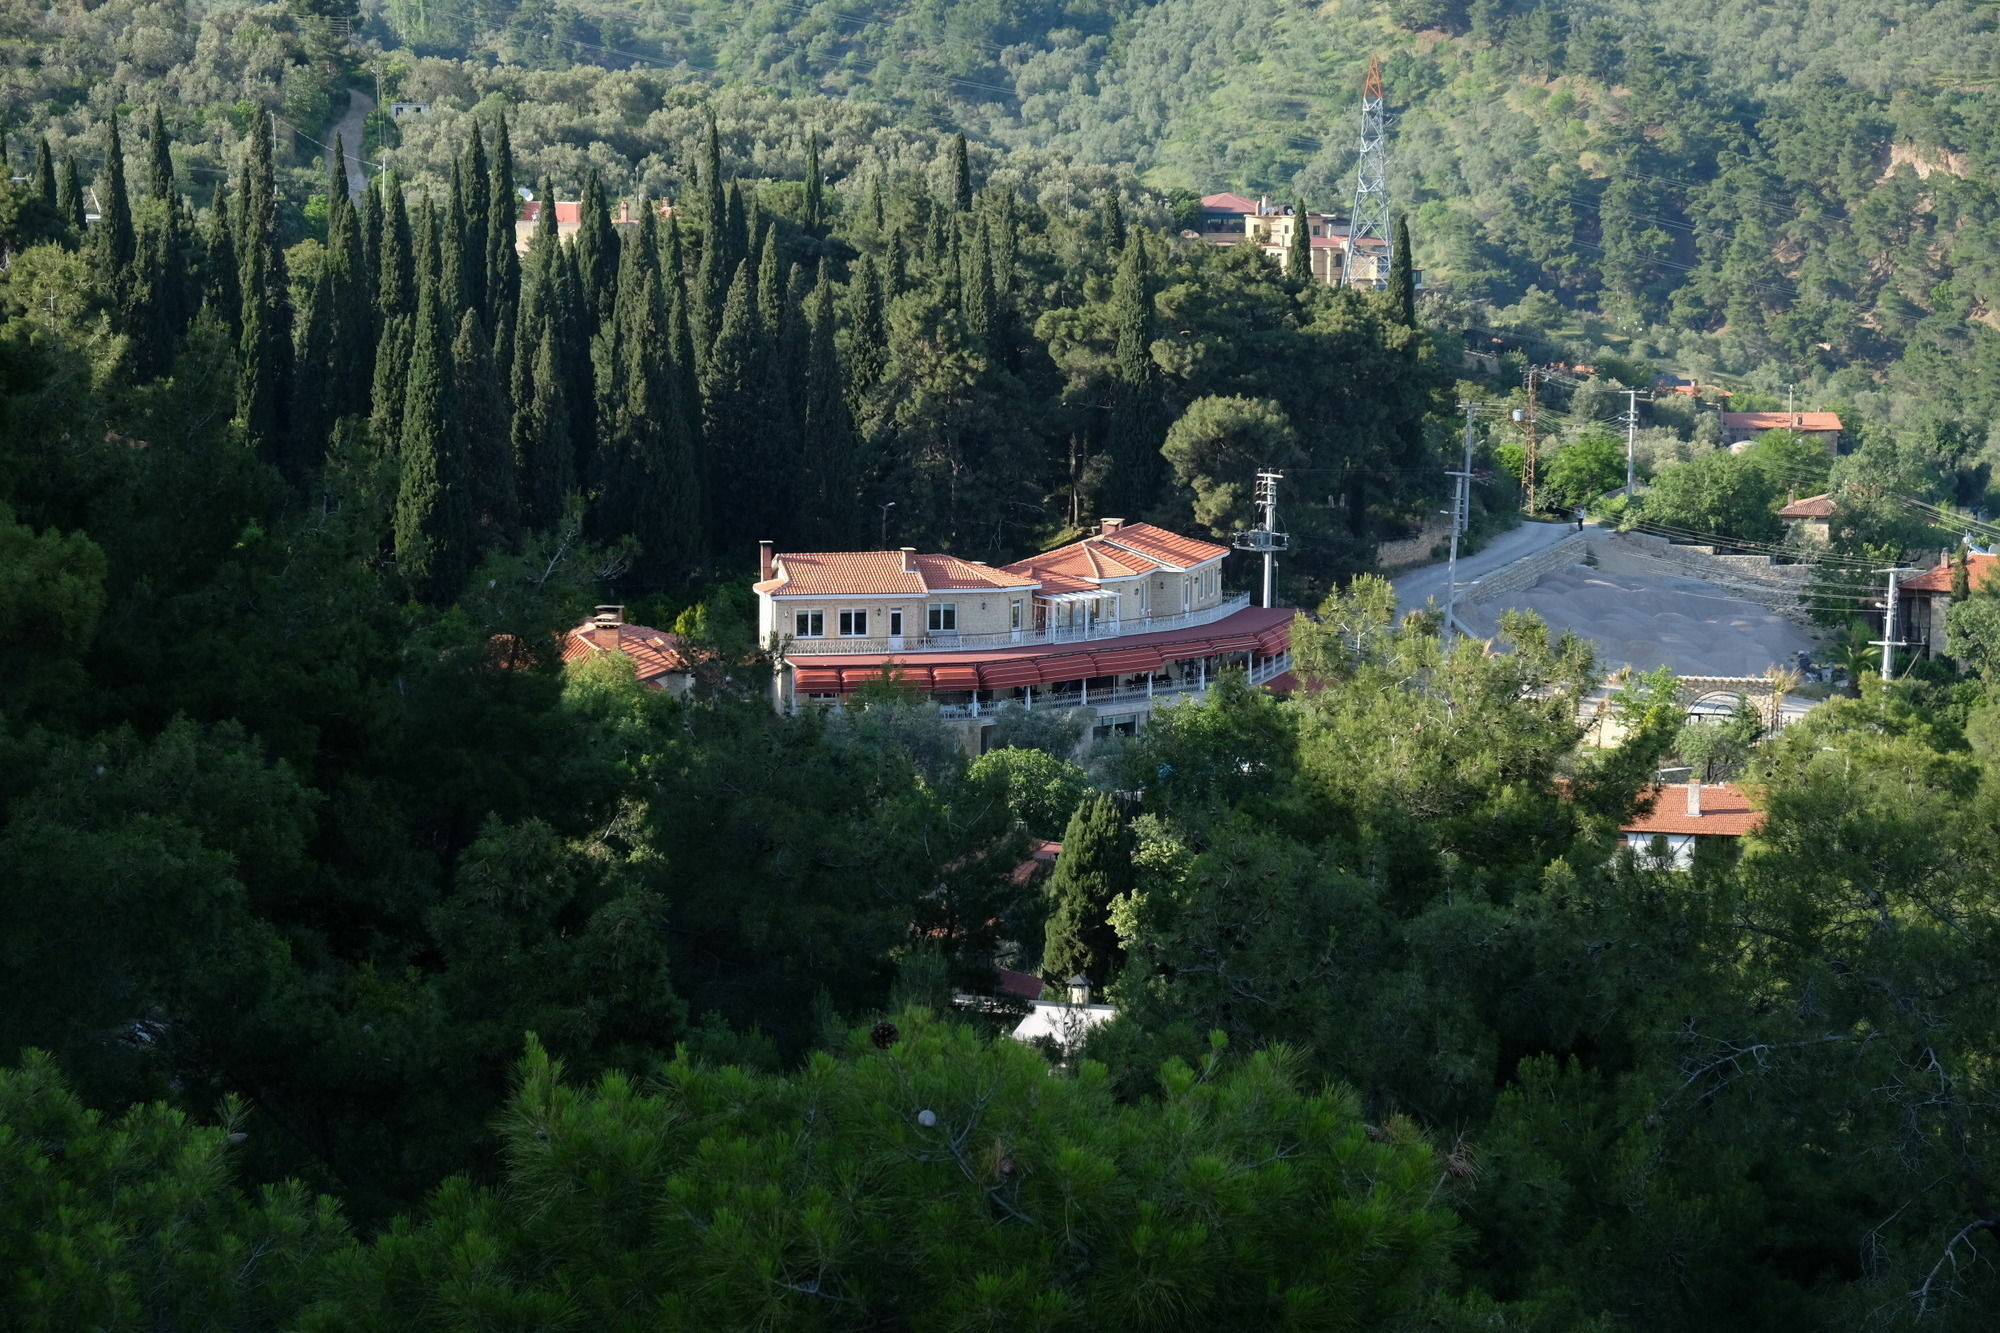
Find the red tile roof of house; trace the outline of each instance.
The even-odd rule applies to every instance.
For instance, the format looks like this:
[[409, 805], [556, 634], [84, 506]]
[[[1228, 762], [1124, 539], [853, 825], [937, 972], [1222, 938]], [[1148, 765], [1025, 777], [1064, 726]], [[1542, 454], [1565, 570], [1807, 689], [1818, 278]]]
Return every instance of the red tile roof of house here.
[[782, 553], [774, 557], [776, 577], [754, 585], [757, 593], [791, 597], [816, 596], [924, 596], [927, 592], [1032, 587], [1032, 576], [1021, 576], [953, 556], [900, 551]]
[[1761, 432], [1770, 430], [1789, 429], [1810, 432], [1839, 432], [1843, 430], [1842, 422], [1835, 412], [1801, 412], [1791, 413], [1767, 411], [1750, 412], [1726, 412], [1721, 414], [1725, 432]]
[[683, 654], [678, 636], [645, 626], [593, 621], [571, 630], [564, 638], [562, 660], [567, 664], [608, 652], [623, 652], [633, 660], [637, 677], [641, 683], [657, 685], [662, 676], [689, 671], [692, 665]]
[[1032, 1001], [1040, 999], [1043, 989], [1043, 983], [1040, 977], [1034, 974], [1008, 969], [996, 969], [998, 976], [998, 989], [1000, 993]]
[[1651, 807], [1622, 828], [1627, 834], [1688, 834], [1739, 837], [1755, 833], [1763, 823], [1763, 812], [1753, 809], [1747, 796], [1732, 783], [1713, 783], [1700, 786], [1700, 815], [1688, 814], [1685, 784], [1664, 785], [1653, 788]]
[[[581, 201], [554, 201], [555, 215], [558, 226], [575, 226], [581, 223]], [[545, 201], [531, 201], [524, 201], [519, 221], [532, 223], [538, 220]]]
[[1204, 209], [1211, 212], [1240, 213], [1257, 214], [1261, 211], [1259, 202], [1230, 192], [1223, 192], [1203, 197], [1201, 203]]
[[1031, 838], [1029, 842], [1029, 858], [1016, 866], [1010, 874], [1010, 882], [1017, 887], [1027, 884], [1040, 870], [1053, 865], [1062, 852], [1062, 844], [1058, 842]]
[[1779, 510], [1777, 516], [1783, 519], [1829, 519], [1834, 515], [1835, 503], [1830, 494], [1822, 494], [1794, 501]]
[[[1901, 591], [1934, 594], [1949, 594], [1952, 585], [1953, 562], [1947, 559], [1924, 573], [1898, 585]], [[2000, 555], [1987, 555], [1974, 552], [1967, 555], [1969, 583], [1973, 589], [1983, 588], [2000, 576]]]
[[1125, 578], [1162, 569], [1179, 572], [1227, 554], [1229, 548], [1177, 534], [1148, 523], [1126, 523], [1003, 567], [1008, 571], [1035, 577], [1049, 591], [1078, 591], [1090, 589], [1097, 580]]

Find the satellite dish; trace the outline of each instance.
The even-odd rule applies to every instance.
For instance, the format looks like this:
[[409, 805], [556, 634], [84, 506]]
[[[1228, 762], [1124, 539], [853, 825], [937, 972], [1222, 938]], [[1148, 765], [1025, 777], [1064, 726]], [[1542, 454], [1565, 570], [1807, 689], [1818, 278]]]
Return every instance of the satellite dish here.
[[1745, 441], [1734, 442], [1728, 446], [1728, 451], [1732, 454], [1740, 455], [1746, 453], [1755, 447], [1754, 441]]
[[524, 202], [533, 202], [535, 197], [533, 191], [527, 187], [517, 187], [517, 193]]

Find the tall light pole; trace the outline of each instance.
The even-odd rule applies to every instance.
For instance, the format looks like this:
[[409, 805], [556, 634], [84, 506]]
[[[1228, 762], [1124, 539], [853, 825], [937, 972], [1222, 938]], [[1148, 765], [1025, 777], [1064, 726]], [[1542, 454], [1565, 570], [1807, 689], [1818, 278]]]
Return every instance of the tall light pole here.
[[891, 501], [878, 506], [881, 513], [880, 544], [883, 549], [887, 550], [887, 538], [886, 533], [889, 510], [895, 507], [897, 502]]
[[1460, 532], [1466, 526], [1469, 515], [1469, 482], [1472, 476], [1471, 461], [1474, 442], [1474, 420], [1480, 404], [1468, 401], [1462, 404], [1466, 414], [1463, 443], [1463, 462], [1461, 470], [1445, 474], [1456, 479], [1448, 564], [1445, 613], [1441, 634], [1441, 643], [1448, 648], [1451, 642], [1455, 602], [1456, 570]]

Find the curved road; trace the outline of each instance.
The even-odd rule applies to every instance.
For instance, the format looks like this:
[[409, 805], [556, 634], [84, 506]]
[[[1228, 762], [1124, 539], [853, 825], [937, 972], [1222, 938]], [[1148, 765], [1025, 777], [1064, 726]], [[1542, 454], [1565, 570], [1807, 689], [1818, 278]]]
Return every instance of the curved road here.
[[[1517, 528], [1496, 536], [1476, 555], [1459, 558], [1456, 581], [1461, 586], [1514, 561], [1536, 553], [1559, 542], [1576, 531], [1574, 523], [1527, 521]], [[1434, 597], [1441, 608], [1445, 600], [1448, 561], [1409, 570], [1391, 580], [1397, 595], [1399, 615], [1422, 607]]]
[[350, 195], [358, 200], [367, 187], [367, 168], [362, 155], [365, 117], [377, 105], [372, 97], [355, 89], [350, 94], [350, 102], [346, 113], [329, 127], [326, 133], [326, 140], [330, 151], [337, 134], [343, 147]]

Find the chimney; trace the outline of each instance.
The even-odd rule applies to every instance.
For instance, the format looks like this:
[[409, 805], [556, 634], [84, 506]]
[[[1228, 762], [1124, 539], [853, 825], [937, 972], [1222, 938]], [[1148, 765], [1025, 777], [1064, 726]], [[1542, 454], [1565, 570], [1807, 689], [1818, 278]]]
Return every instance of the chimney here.
[[1122, 518], [1102, 518], [1100, 522], [1100, 536], [1108, 536], [1120, 530], [1126, 524], [1126, 520]]
[[1267, 214], [1271, 212], [1268, 195], [1260, 195], [1259, 208], [1260, 215]]
[[774, 560], [774, 542], [768, 539], [758, 541], [760, 568], [760, 581], [770, 581], [775, 575]]
[[913, 572], [912, 558], [916, 552], [916, 548], [905, 546], [900, 549], [902, 560], [902, 571], [906, 573]]
[[599, 605], [594, 610], [586, 636], [593, 645], [601, 649], [616, 650], [621, 647], [623, 605]]
[[1691, 776], [1687, 786], [1687, 815], [1698, 819], [1702, 815], [1701, 804], [1701, 784], [1698, 777]]
[[630, 223], [631, 219], [631, 207], [629, 199], [621, 199], [620, 204], [620, 211], [619, 222], [622, 224]]

